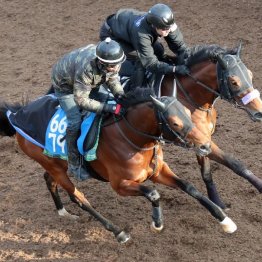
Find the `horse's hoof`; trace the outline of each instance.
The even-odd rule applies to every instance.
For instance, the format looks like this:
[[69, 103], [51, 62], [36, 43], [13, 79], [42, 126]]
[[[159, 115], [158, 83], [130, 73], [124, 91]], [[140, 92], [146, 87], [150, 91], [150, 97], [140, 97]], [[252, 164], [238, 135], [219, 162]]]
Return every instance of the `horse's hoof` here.
[[77, 215], [74, 215], [70, 214], [63, 206], [63, 209], [58, 210], [59, 217], [60, 216], [61, 216], [69, 218], [73, 220], [75, 220], [79, 218]]
[[126, 233], [125, 231], [121, 231], [116, 237], [117, 241], [122, 244], [125, 243], [131, 238], [130, 234]]
[[229, 233], [230, 233], [230, 234], [235, 232], [237, 229], [237, 227], [235, 223], [228, 217], [226, 217], [222, 222], [221, 220], [220, 224], [222, 227], [224, 231], [224, 232]]
[[160, 233], [163, 229], [164, 225], [163, 227], [163, 223], [160, 227], [156, 227], [154, 220], [151, 224], [150, 228], [153, 233]]
[[230, 203], [226, 203], [224, 209], [222, 210], [226, 212], [229, 211], [231, 208], [231, 204]]

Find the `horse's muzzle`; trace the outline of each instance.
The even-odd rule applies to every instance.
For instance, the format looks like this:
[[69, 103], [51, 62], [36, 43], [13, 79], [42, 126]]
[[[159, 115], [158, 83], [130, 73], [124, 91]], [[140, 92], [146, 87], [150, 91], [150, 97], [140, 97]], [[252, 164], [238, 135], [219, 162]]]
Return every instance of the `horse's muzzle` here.
[[210, 143], [209, 143], [205, 145], [201, 145], [200, 147], [195, 147], [194, 149], [197, 155], [200, 156], [206, 156], [211, 153], [212, 149], [211, 151], [211, 147]]
[[262, 120], [262, 112], [258, 112], [254, 114], [249, 114], [251, 115], [251, 119], [256, 122], [261, 122]]

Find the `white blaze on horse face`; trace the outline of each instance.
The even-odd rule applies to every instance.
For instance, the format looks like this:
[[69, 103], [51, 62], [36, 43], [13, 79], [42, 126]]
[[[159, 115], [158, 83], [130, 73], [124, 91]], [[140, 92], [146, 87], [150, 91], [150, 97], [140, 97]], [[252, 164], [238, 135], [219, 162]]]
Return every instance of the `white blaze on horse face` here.
[[211, 121], [208, 126], [208, 127], [210, 131], [211, 132], [212, 132], [214, 128], [214, 125]]

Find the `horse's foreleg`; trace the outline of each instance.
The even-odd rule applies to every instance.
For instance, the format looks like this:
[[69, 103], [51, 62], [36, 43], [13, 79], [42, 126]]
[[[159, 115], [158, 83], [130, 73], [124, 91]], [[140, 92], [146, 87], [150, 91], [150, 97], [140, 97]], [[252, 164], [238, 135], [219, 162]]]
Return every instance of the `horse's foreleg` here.
[[206, 197], [201, 193], [190, 183], [176, 176], [170, 169], [166, 163], [164, 163], [162, 168], [158, 176], [152, 177], [152, 181], [158, 183], [166, 185], [173, 188], [179, 187], [182, 190], [194, 198], [198, 200], [200, 204], [206, 208], [211, 214], [214, 217], [219, 221], [223, 229], [226, 233], [233, 233], [237, 228], [235, 224], [222, 210], [222, 209]]
[[212, 175], [210, 167], [210, 163], [209, 159], [210, 158], [197, 156], [198, 162], [201, 168], [201, 172], [202, 178], [206, 186], [208, 196], [210, 200], [219, 206], [223, 209], [227, 208], [226, 207], [226, 206], [222, 201], [217, 191], [217, 189], [215, 184], [213, 181]]
[[117, 185], [112, 185], [112, 186], [116, 192], [120, 195], [125, 196], [143, 196], [145, 197], [151, 202], [152, 206], [152, 217], [153, 221], [151, 225], [151, 230], [154, 232], [158, 232], [162, 231], [163, 227], [163, 218], [162, 209], [160, 205], [160, 194], [158, 193], [156, 189], [146, 186], [140, 184], [136, 182], [128, 180], [122, 180], [121, 183], [115, 184]]
[[154, 232], [159, 232], [163, 230], [163, 218], [162, 209], [160, 205], [160, 195], [156, 189], [150, 188], [146, 186], [140, 185], [140, 189], [142, 193], [143, 191], [144, 196], [152, 203], [152, 217], [153, 221], [151, 225], [151, 230]]
[[231, 155], [229, 154], [225, 154], [216, 144], [212, 143], [212, 152], [208, 157], [213, 160], [221, 164], [222, 164], [230, 169], [234, 172], [241, 177], [245, 178], [247, 180], [261, 193], [262, 193], [262, 179], [261, 179], [256, 176], [240, 161], [235, 158]]

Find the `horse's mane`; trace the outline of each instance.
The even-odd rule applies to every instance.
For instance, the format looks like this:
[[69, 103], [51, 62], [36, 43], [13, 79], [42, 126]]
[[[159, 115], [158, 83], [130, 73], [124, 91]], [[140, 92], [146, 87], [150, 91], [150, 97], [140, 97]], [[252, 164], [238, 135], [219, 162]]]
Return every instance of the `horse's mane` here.
[[126, 108], [137, 104], [146, 102], [151, 101], [150, 95], [151, 96], [155, 96], [155, 94], [152, 88], [137, 88], [132, 90], [131, 90], [125, 94], [125, 96], [118, 101], [120, 104]]
[[191, 48], [189, 56], [186, 62], [186, 65], [189, 67], [204, 61], [208, 60], [215, 61], [213, 62], [217, 61], [217, 55], [234, 54], [236, 54], [236, 49], [233, 49], [223, 48], [217, 45], [213, 44], [214, 45], [197, 45]]

